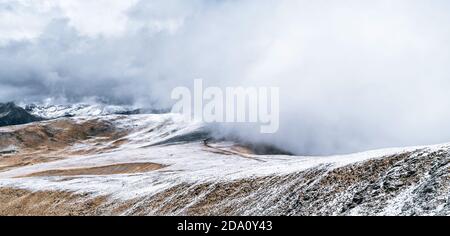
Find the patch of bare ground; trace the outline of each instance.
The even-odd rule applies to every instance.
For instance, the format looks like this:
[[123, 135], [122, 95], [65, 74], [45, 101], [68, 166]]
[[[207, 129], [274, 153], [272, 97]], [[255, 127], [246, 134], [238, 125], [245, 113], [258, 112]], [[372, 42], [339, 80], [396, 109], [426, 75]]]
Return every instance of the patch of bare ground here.
[[154, 163], [125, 163], [121, 164], [116, 164], [104, 166], [91, 167], [87, 168], [60, 169], [54, 170], [50, 170], [34, 173], [20, 177], [31, 177], [54, 176], [71, 176], [94, 175], [105, 175], [124, 174], [143, 173], [152, 171], [164, 168], [167, 166], [163, 165]]
[[[14, 168], [41, 163], [50, 162], [78, 155], [85, 155], [93, 153], [108, 151], [118, 147], [127, 141], [120, 139], [128, 133], [116, 129], [112, 123], [100, 119], [96, 119], [83, 121], [77, 121], [70, 119], [59, 119], [57, 120], [36, 123], [20, 126], [14, 126], [8, 129], [0, 130], [0, 148], [16, 147], [15, 152], [5, 155], [2, 154], [0, 160], [0, 171], [6, 171]], [[76, 144], [88, 144], [89, 147], [78, 150], [70, 150]], [[110, 147], [105, 148], [104, 144], [111, 143]]]
[[78, 122], [70, 119], [60, 119], [52, 121], [38, 123], [34, 123], [29, 125], [15, 127], [8, 132], [4, 131], [0, 133], [0, 146], [14, 146], [26, 149], [31, 149], [35, 150], [44, 147], [55, 149], [64, 148], [79, 142], [93, 138], [108, 138], [105, 140], [114, 140], [119, 138], [124, 135], [115, 129], [114, 125], [107, 121], [97, 119]]
[[66, 192], [45, 191], [35, 192], [24, 190], [9, 188], [0, 188], [0, 215], [5, 216], [50, 216], [91, 215], [99, 215], [104, 214], [99, 209], [99, 207], [106, 203], [106, 197], [98, 197], [92, 198], [87, 195], [74, 194]]
[[40, 191], [34, 192], [26, 190], [11, 188], [0, 188], [0, 216], [98, 216], [102, 215], [106, 216], [117, 215], [123, 215], [136, 204], [135, 200], [125, 201], [112, 200], [106, 196], [99, 196], [95, 197], [89, 194], [81, 194], [58, 191]]

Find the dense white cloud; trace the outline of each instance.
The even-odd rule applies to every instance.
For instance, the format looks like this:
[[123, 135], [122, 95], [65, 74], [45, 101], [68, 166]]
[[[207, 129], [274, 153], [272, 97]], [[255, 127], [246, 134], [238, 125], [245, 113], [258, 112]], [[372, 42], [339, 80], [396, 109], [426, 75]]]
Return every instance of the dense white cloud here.
[[369, 1], [351, 0], [335, 1], [277, 0], [239, 1], [183, 0], [121, 1], [102, 0], [92, 1], [70, 0], [50, 1], [0, 0], [0, 100], [38, 100], [52, 97], [75, 101], [97, 97], [110, 102], [166, 107], [171, 105], [170, 90], [177, 86], [190, 86], [195, 78], [203, 78], [208, 85], [280, 86], [282, 95], [281, 131], [274, 135], [260, 136], [257, 128], [227, 127], [224, 130], [252, 140], [272, 142], [298, 153], [318, 153], [345, 152], [380, 147], [450, 141], [450, 66], [450, 2], [443, 0], [389, 0]]
[[125, 33], [129, 22], [129, 18], [127, 14], [127, 10], [136, 4], [138, 0], [130, 0], [126, 1], [118, 0], [98, 0], [94, 1], [86, 0], [40, 0], [36, 1], [22, 0], [2, 0], [0, 3], [0, 16], [1, 18], [0, 27], [3, 43], [9, 40], [32, 39], [38, 37], [50, 22], [56, 19], [66, 18], [68, 22], [68, 26], [75, 28], [80, 34], [88, 36], [116, 36]]
[[42, 3], [38, 3], [37, 1], [30, 1], [2, 0], [0, 3], [0, 45], [12, 40], [32, 39], [40, 33], [54, 13], [51, 10], [52, 7], [48, 4], [48, 1], [42, 1]]
[[111, 36], [118, 36], [126, 32], [127, 27], [129, 23], [129, 19], [127, 15], [127, 10], [136, 4], [138, 0], [129, 0], [125, 1], [121, 0], [60, 0], [57, 5], [61, 10], [62, 14], [69, 19], [69, 25], [75, 28], [79, 32], [84, 35], [91, 36], [96, 36], [101, 35], [106, 37]]

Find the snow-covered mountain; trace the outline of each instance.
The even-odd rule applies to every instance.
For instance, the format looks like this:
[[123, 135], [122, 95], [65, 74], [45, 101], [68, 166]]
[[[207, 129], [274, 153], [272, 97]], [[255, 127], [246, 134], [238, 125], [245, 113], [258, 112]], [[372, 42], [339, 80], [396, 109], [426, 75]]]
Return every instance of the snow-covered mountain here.
[[[214, 140], [202, 124], [186, 122], [180, 114], [161, 114], [84, 116], [67, 117], [19, 126], [0, 127], [0, 215], [211, 215], [450, 215], [450, 144], [422, 147], [399, 148], [373, 151], [348, 155], [315, 157], [311, 156], [259, 155], [253, 152], [251, 147], [236, 142]], [[54, 113], [47, 112], [41, 116], [54, 117], [65, 114], [56, 108]], [[80, 107], [77, 111], [90, 111]]]
[[22, 105], [25, 110], [36, 116], [41, 117], [47, 119], [52, 119], [62, 117], [87, 116], [101, 116], [115, 114], [139, 114], [140, 110], [133, 107], [127, 106], [120, 106], [100, 104], [89, 104], [79, 103], [77, 104], [62, 105], [46, 104], [32, 104]]

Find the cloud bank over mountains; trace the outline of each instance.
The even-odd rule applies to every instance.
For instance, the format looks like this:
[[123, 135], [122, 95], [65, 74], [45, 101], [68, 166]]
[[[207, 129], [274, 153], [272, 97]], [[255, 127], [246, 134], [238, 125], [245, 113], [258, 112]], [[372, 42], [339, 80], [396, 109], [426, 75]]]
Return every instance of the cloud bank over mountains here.
[[100, 100], [104, 102], [163, 108], [171, 106], [170, 93], [175, 86], [193, 86], [194, 79], [203, 78], [206, 86], [279, 86], [281, 94], [280, 132], [273, 135], [259, 135], [257, 126], [221, 126], [220, 133], [229, 133], [248, 140], [274, 143], [295, 153], [316, 154], [341, 153], [381, 147], [437, 143], [450, 141], [450, 38], [450, 2], [443, 0], [356, 1], [256, 0], [241, 1], [225, 0], [134, 0], [130, 1], [114, 0], [47, 0], [37, 1], [15, 0], [0, 0], [0, 101], [32, 102], [49, 98], [62, 102], [74, 102]]

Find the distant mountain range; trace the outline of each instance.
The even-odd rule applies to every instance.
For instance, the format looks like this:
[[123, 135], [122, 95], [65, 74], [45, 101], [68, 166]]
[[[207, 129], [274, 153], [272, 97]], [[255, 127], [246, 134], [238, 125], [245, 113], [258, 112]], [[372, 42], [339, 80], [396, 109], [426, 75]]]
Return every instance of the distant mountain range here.
[[91, 104], [77, 103], [75, 104], [64, 105], [46, 104], [28, 104], [23, 106], [24, 109], [31, 114], [48, 119], [51, 119], [63, 117], [88, 116], [100, 116], [116, 114], [117, 115], [127, 115], [140, 114], [142, 109], [137, 109], [133, 107], [127, 106], [122, 106], [99, 104]]
[[64, 117], [89, 116], [121, 115], [129, 115], [140, 114], [142, 110], [127, 106], [120, 106], [96, 104], [92, 105], [88, 104], [53, 105], [32, 104], [22, 105], [17, 105], [13, 102], [8, 102], [6, 103], [0, 103], [0, 127], [5, 126], [26, 124], [29, 123], [39, 121]]
[[0, 127], [2, 126], [17, 125], [29, 123], [44, 120], [41, 117], [31, 114], [24, 109], [18, 106], [11, 102], [7, 103], [0, 103]]

